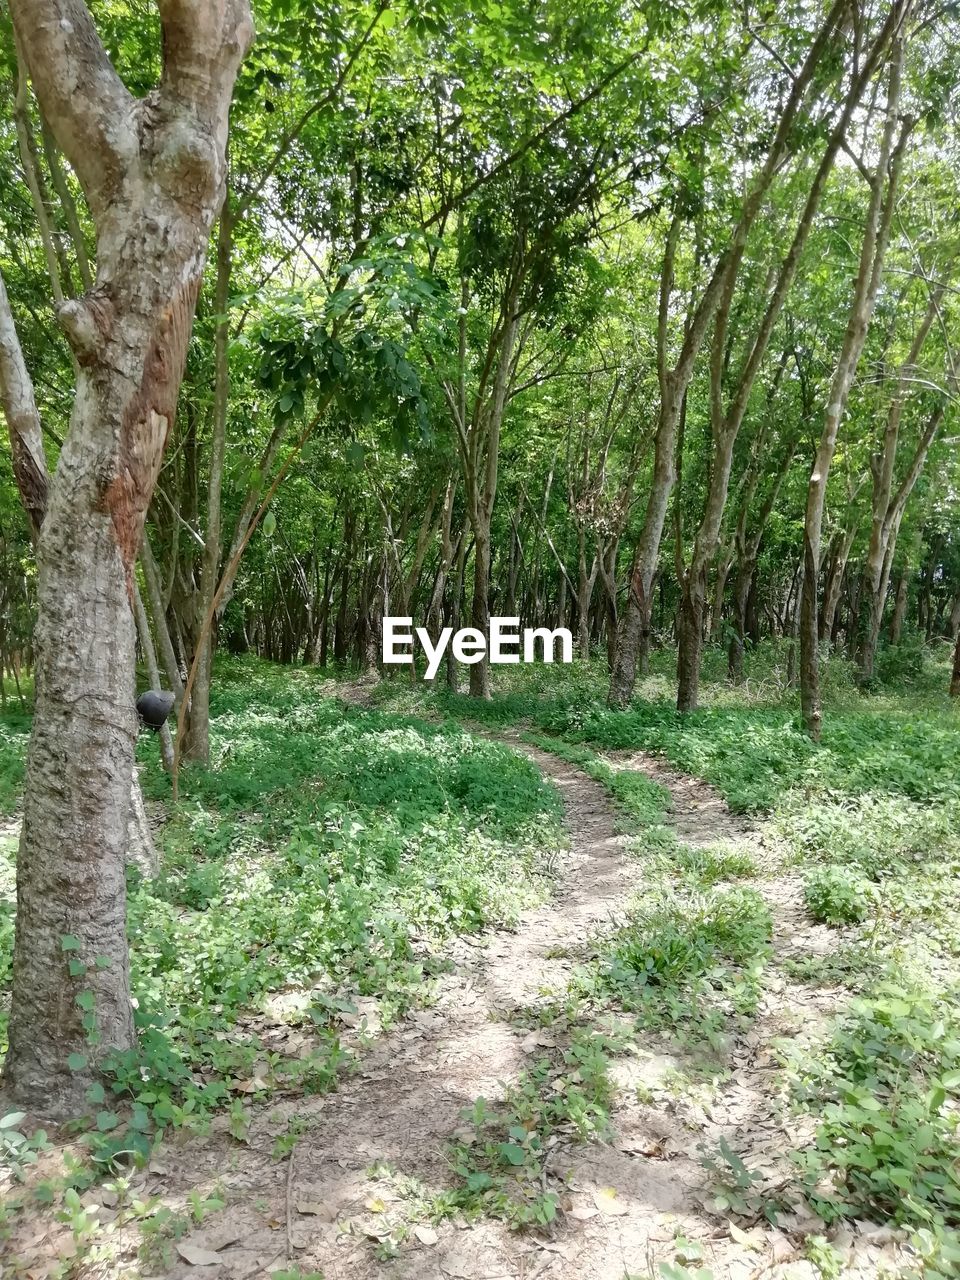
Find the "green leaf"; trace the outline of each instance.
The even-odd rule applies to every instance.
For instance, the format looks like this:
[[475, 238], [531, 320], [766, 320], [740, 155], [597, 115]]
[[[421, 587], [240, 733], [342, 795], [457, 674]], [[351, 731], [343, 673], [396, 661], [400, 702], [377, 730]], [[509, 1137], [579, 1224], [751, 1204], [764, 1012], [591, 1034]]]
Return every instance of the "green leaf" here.
[[61, 938], [61, 947], [64, 952], [79, 951], [81, 944], [79, 939], [72, 935], [63, 935]]
[[81, 1071], [87, 1066], [88, 1060], [86, 1056], [80, 1053], [74, 1052], [68, 1055], [67, 1060], [67, 1066], [72, 1071]]
[[102, 1110], [98, 1112], [96, 1119], [97, 1127], [100, 1132], [107, 1132], [116, 1127], [119, 1122], [119, 1118], [117, 1114], [111, 1111], [106, 1110]]
[[14, 1128], [26, 1117], [26, 1112], [9, 1112], [0, 1119], [0, 1129], [7, 1129]]
[[526, 1154], [522, 1147], [514, 1143], [500, 1143], [499, 1149], [502, 1156], [508, 1163], [514, 1166], [520, 1166], [525, 1162]]

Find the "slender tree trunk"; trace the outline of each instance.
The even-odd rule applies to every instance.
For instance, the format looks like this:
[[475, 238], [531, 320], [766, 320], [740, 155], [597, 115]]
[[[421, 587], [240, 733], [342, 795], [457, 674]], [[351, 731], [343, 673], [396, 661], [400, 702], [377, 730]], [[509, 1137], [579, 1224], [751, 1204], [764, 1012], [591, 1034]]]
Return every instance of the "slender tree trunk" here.
[[896, 198], [897, 180], [910, 125], [906, 122], [894, 147], [894, 132], [897, 121], [903, 52], [902, 38], [898, 36], [893, 45], [886, 115], [878, 161], [872, 184], [859, 263], [844, 342], [831, 385], [822, 432], [809, 481], [804, 526], [803, 578], [800, 615], [800, 671], [802, 720], [813, 740], [820, 738], [822, 718], [819, 672], [818, 609], [821, 531], [827, 483], [841, 419], [874, 309]]
[[345, 518], [343, 552], [339, 586], [338, 610], [334, 638], [334, 659], [338, 666], [346, 665], [347, 660], [349, 639], [347, 625], [351, 562], [354, 548], [355, 526], [355, 512], [348, 508]]
[[[474, 586], [471, 616], [471, 625], [486, 636], [489, 628], [489, 590], [491, 559], [491, 546], [489, 525], [480, 520], [474, 527], [475, 540], [474, 551]], [[473, 663], [469, 668], [469, 687], [471, 696], [488, 700], [491, 695], [490, 670], [488, 661]]]
[[906, 564], [898, 577], [893, 612], [891, 618], [889, 632], [889, 642], [892, 646], [900, 644], [903, 625], [906, 615], [908, 600], [909, 574]]
[[705, 573], [698, 573], [695, 581], [692, 570], [686, 574], [681, 594], [678, 618], [678, 682], [677, 709], [682, 713], [695, 710], [698, 703], [699, 680], [701, 661], [706, 590]]
[[955, 644], [950, 687], [949, 690], [950, 696], [956, 698], [960, 697], [960, 633], [959, 633]]
[[705, 638], [709, 641], [715, 641], [722, 625], [727, 583], [732, 561], [732, 552], [725, 546], [717, 562], [712, 601], [707, 623]]
[[743, 556], [738, 563], [732, 595], [731, 627], [732, 631], [728, 653], [728, 678], [734, 683], [739, 684], [743, 681], [745, 641], [747, 621], [747, 606], [755, 571], [755, 560]]
[[[215, 375], [212, 441], [208, 483], [207, 518], [196, 613], [199, 625], [210, 611], [217, 586], [220, 563], [221, 502], [230, 388], [228, 355], [229, 335], [228, 312], [232, 263], [232, 214], [228, 188], [220, 214], [216, 261], [217, 268], [214, 304], [216, 319], [214, 342]], [[210, 762], [209, 716], [214, 640], [214, 629], [210, 627], [200, 641], [202, 648], [191, 693], [185, 740], [181, 751], [182, 759]]]
[[[661, 272], [657, 344], [657, 362], [660, 393], [660, 414], [654, 445], [653, 474], [642, 533], [640, 537], [608, 698], [611, 707], [625, 707], [632, 696], [639, 654], [648, 646], [652, 600], [651, 593], [670, 496], [675, 480], [676, 443], [683, 402], [694, 374], [697, 356], [719, 306], [731, 297], [749, 234], [776, 174], [807, 89], [827, 49], [836, 39], [836, 28], [846, 7], [845, 0], [838, 0], [830, 8], [809, 49], [780, 114], [772, 143], [753, 181], [728, 241], [688, 323], [677, 363], [669, 369], [667, 358], [667, 332], [674, 273], [674, 259], [681, 224], [675, 216], [668, 235]], [[685, 701], [696, 696], [692, 686], [693, 665], [684, 663], [691, 674]], [[717, 489], [726, 492], [726, 477], [718, 477]], [[692, 636], [691, 627], [685, 626], [683, 633]]]
[[675, 444], [683, 397], [672, 375], [668, 374], [664, 381], [659, 424], [655, 441], [654, 469], [642, 533], [638, 545], [625, 608], [623, 613], [608, 698], [610, 707], [625, 708], [632, 697], [638, 671], [645, 671], [649, 653], [653, 597], [652, 592], [664, 524], [675, 477]]
[[847, 566], [852, 548], [859, 528], [859, 520], [846, 529], [838, 533], [826, 583], [819, 625], [819, 634], [825, 641], [833, 638], [838, 608], [843, 588]]
[[[461, 534], [456, 557], [456, 570], [454, 578], [453, 589], [450, 594], [448, 625], [453, 629], [454, 633], [459, 629], [462, 609], [461, 604], [464, 593], [465, 570], [468, 553], [467, 538]], [[458, 692], [458, 668], [451, 643], [446, 649], [446, 680], [448, 689], [454, 693]]]

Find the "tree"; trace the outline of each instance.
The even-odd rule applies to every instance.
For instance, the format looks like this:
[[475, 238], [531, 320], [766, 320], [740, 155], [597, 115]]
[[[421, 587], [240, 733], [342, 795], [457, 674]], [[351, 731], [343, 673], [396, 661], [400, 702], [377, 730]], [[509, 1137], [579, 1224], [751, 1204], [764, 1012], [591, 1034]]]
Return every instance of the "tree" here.
[[18, 907], [6, 1080], [16, 1100], [49, 1115], [66, 1115], [79, 1110], [97, 1063], [109, 1050], [132, 1048], [134, 1038], [125, 929], [125, 863], [136, 723], [133, 704], [135, 566], [145, 517], [175, 411], [210, 232], [224, 196], [228, 112], [236, 74], [253, 33], [247, 1], [159, 0], [164, 64], [159, 85], [136, 99], [112, 65], [84, 0], [11, 0], [13, 23], [43, 116], [83, 190], [96, 233], [96, 279], [82, 298], [64, 301], [57, 312], [78, 366], [77, 385], [70, 425], [52, 478], [39, 537], [36, 707], [27, 765], [23, 829], [18, 862]]
[[[886, 108], [877, 163], [869, 181], [869, 200], [857, 272], [854, 280], [845, 336], [835, 367], [824, 416], [824, 424], [810, 476], [804, 522], [803, 567], [800, 613], [800, 676], [802, 717], [807, 731], [815, 740], [819, 739], [822, 719], [819, 682], [818, 613], [822, 521], [828, 478], [840, 424], [866, 338], [881, 281], [883, 264], [896, 204], [897, 185], [905, 147], [913, 122], [907, 119], [897, 128], [903, 64], [903, 36], [896, 36], [891, 57]], [[910, 0], [898, 5], [898, 27], [902, 26], [910, 7]]]

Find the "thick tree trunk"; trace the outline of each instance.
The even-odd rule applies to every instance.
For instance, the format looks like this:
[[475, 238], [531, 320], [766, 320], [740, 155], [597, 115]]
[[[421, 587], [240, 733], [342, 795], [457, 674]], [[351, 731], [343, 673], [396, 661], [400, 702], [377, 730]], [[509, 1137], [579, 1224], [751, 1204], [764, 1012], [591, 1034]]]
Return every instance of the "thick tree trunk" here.
[[[52, 1116], [80, 1113], [98, 1061], [109, 1051], [134, 1045], [125, 924], [125, 869], [137, 724], [134, 708], [134, 571], [143, 524], [174, 415], [209, 234], [222, 198], [228, 109], [236, 71], [251, 34], [248, 10], [239, 1], [212, 9], [191, 0], [166, 0], [160, 5], [164, 34], [164, 75], [161, 89], [136, 103], [116, 76], [81, 0], [14, 0], [10, 8], [44, 114], [84, 188], [97, 231], [96, 286], [80, 301], [64, 303], [58, 314], [81, 368], [70, 426], [52, 481], [37, 553], [38, 591], [36, 702], [25, 784], [24, 821], [17, 867], [17, 916], [6, 1080], [19, 1104]], [[79, 961], [83, 971], [68, 972], [69, 961]]]

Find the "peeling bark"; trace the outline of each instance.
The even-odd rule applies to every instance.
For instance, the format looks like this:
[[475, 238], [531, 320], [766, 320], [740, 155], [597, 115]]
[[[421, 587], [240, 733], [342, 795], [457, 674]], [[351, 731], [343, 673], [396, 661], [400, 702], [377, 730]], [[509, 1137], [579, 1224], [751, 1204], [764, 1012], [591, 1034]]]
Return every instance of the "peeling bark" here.
[[[83, 298], [64, 302], [58, 315], [80, 368], [71, 423], [50, 488], [38, 546], [38, 604], [35, 720], [28, 754], [23, 827], [18, 863], [18, 907], [6, 1081], [17, 1102], [49, 1116], [77, 1114], [103, 1054], [134, 1046], [125, 927], [125, 867], [137, 722], [134, 709], [134, 570], [145, 516], [172, 423], [209, 235], [223, 199], [228, 110], [236, 72], [253, 32], [245, 0], [210, 5], [197, 0], [160, 0], [165, 68], [159, 89], [136, 101], [116, 76], [83, 0], [10, 0], [14, 24], [44, 117], [83, 189], [96, 229], [96, 281]], [[85, 974], [69, 976], [61, 939], [75, 937]], [[75, 997], [84, 989], [93, 993], [93, 1018], [86, 1027]]]

